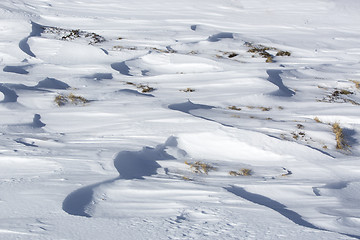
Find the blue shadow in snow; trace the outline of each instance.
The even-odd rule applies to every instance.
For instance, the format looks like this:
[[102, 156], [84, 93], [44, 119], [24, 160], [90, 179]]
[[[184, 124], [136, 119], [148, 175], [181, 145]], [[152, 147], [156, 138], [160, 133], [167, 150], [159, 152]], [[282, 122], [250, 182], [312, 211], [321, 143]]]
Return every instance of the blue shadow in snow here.
[[124, 75], [129, 76], [133, 76], [130, 73], [130, 69], [126, 64], [125, 62], [120, 62], [116, 63], [113, 63], [111, 64], [111, 68], [115, 70]]
[[[317, 227], [309, 222], [303, 219], [302, 216], [295, 212], [291, 210], [287, 209], [288, 208], [284, 205], [276, 201], [264, 196], [246, 191], [245, 189], [240, 187], [231, 186], [229, 187], [225, 187], [226, 190], [236, 195], [253, 203], [267, 207], [277, 212], [291, 221], [301, 226], [314, 229], [319, 230], [330, 232], [332, 232], [332, 231], [325, 229]], [[337, 233], [351, 237], [355, 238], [360, 239], [360, 236], [345, 233], [337, 232]]]
[[67, 84], [61, 81], [57, 80], [53, 78], [46, 78], [38, 83], [36, 86], [27, 86], [23, 84], [22, 84], [0, 83], [0, 92], [4, 93], [4, 98], [0, 103], [4, 103], [17, 102], [18, 95], [17, 95], [16, 91], [18, 90], [37, 91], [46, 92], [50, 92], [49, 90], [45, 90], [41, 88], [56, 89], [60, 89], [64, 90], [69, 88], [71, 87]]
[[215, 108], [215, 107], [207, 105], [197, 104], [192, 103], [189, 99], [187, 102], [175, 104], [172, 104], [168, 106], [169, 109], [174, 110], [180, 111], [185, 113], [193, 115], [189, 112], [192, 110], [203, 109], [207, 110]]
[[172, 104], [168, 106], [169, 109], [178, 111], [189, 114], [195, 117], [209, 121], [214, 122], [227, 127], [235, 127], [232, 125], [226, 124], [219, 122], [216, 121], [212, 119], [196, 115], [190, 112], [193, 110], [203, 109], [204, 110], [209, 110], [215, 108], [215, 107], [207, 105], [197, 104], [192, 103], [189, 99], [187, 102], [176, 104]]
[[5, 66], [3, 69], [4, 72], [8, 72], [13, 73], [20, 74], [24, 75], [30, 73], [25, 69], [27, 68], [31, 65], [25, 65], [23, 66]]
[[215, 34], [209, 37], [208, 40], [210, 42], [217, 42], [223, 39], [232, 39], [234, 38], [234, 34], [230, 32], [220, 32], [222, 33]]
[[109, 80], [113, 79], [113, 75], [110, 73], [95, 73], [95, 74], [84, 77], [84, 78], [89, 79], [93, 79], [98, 81], [105, 80], [103, 79]]
[[157, 169], [161, 167], [156, 161], [163, 160], [175, 159], [174, 157], [166, 153], [166, 147], [171, 146], [177, 146], [177, 141], [175, 137], [169, 137], [165, 143], [159, 145], [154, 148], [146, 147], [139, 151], [123, 151], [118, 153], [114, 160], [114, 165], [119, 174], [119, 177], [94, 184], [76, 190], [68, 195], [63, 202], [62, 207], [64, 211], [71, 215], [87, 217], [91, 217], [91, 214], [87, 212], [88, 206], [92, 202], [94, 191], [94, 189], [102, 185], [109, 184], [122, 179], [130, 180], [135, 179], [144, 179], [145, 176], [149, 176], [157, 174]]
[[280, 76], [283, 72], [284, 71], [271, 69], [266, 71], [269, 77], [268, 76], [268, 81], [272, 83], [278, 87], [280, 89], [271, 94], [277, 96], [290, 97], [296, 94], [295, 93], [295, 92], [291, 90], [283, 84], [282, 78]]
[[154, 97], [154, 95], [150, 94], [141, 93], [135, 90], [129, 89], [122, 89], [115, 92], [116, 93], [117, 93], [129, 95], [144, 97]]
[[48, 78], [48, 77], [38, 83], [34, 88], [38, 89], [39, 88], [57, 89], [61, 90], [65, 90], [71, 87], [67, 84], [54, 78]]
[[4, 96], [4, 99], [1, 101], [0, 102], [1, 103], [18, 102], [17, 101], [18, 96], [15, 91], [8, 88], [9, 87], [4, 86], [4, 84], [0, 84], [0, 92], [2, 92]]
[[31, 22], [32, 26], [32, 30], [30, 34], [26, 38], [22, 39], [19, 43], [19, 47], [23, 52], [32, 57], [36, 57], [36, 55], [32, 52], [28, 43], [28, 39], [31, 37], [37, 36], [41, 36], [44, 30], [44, 27], [32, 21]]

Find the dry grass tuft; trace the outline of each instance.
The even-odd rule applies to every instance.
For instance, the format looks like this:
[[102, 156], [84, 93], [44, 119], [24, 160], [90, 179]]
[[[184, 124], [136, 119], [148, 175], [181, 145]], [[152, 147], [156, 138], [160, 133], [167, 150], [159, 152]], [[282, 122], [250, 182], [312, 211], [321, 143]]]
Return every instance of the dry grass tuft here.
[[234, 176], [250, 176], [252, 175], [252, 171], [251, 169], [243, 168], [238, 171], [231, 171], [230, 170], [229, 175]]
[[343, 130], [340, 126], [340, 124], [336, 122], [337, 123], [332, 124], [332, 128], [334, 135], [335, 133], [336, 144], [336, 148], [339, 149], [343, 149], [348, 146], [345, 141]]
[[273, 108], [270, 107], [258, 107], [263, 111], [269, 111]]
[[188, 163], [190, 162], [185, 161], [185, 164], [189, 166], [190, 166], [191, 170], [195, 173], [202, 173], [209, 174], [207, 173], [211, 170], [215, 170], [216, 168], [206, 163], [200, 162], [202, 161], [197, 161], [193, 163]]
[[57, 95], [54, 100], [57, 105], [60, 106], [60, 107], [65, 105], [70, 102], [71, 103], [75, 105], [81, 104], [85, 104], [89, 102], [87, 99], [81, 96], [73, 95], [75, 94], [71, 93], [68, 95]]
[[297, 128], [300, 129], [304, 129], [304, 125], [301, 124], [297, 124]]
[[184, 176], [182, 176], [182, 179], [187, 181], [191, 181], [192, 180], [188, 177]]
[[80, 103], [84, 104], [88, 102], [88, 100], [81, 96], [73, 95], [75, 94], [70, 93], [68, 97], [68, 98], [71, 102], [72, 103], [76, 105], [78, 104], [82, 104]]
[[239, 108], [235, 106], [229, 106], [228, 109], [237, 111], [241, 111], [241, 108]]
[[291, 56], [291, 53], [287, 51], [285, 51], [279, 50], [276, 55], [277, 56]]
[[66, 96], [62, 95], [57, 95], [54, 100], [55, 102], [58, 106], [62, 106], [66, 105], [67, 102], [68, 104], [68, 100]]
[[195, 89], [189, 88], [184, 89], [179, 91], [188, 92], [195, 92]]
[[360, 89], [360, 81], [353, 80], [349, 80], [354, 83], [357, 89]]
[[314, 120], [318, 123], [322, 123], [322, 121], [317, 117], [315, 117]]

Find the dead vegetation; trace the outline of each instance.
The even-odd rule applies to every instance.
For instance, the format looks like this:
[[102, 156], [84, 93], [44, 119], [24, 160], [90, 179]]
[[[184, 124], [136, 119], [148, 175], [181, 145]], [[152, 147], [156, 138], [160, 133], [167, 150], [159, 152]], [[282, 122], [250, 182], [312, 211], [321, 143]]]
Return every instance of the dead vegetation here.
[[237, 111], [241, 111], [242, 109], [238, 107], [234, 106], [229, 106], [228, 109]]
[[[319, 99], [317, 100], [318, 102], [337, 103], [350, 103], [354, 105], [360, 105], [358, 102], [352, 99], [351, 98], [352, 95], [354, 95], [356, 94], [352, 91], [345, 89], [335, 89], [337, 88], [333, 89], [322, 99], [320, 101]], [[322, 87], [318, 86], [318, 87], [326, 90], [329, 91], [329, 89], [327, 88]]]
[[144, 48], [147, 49], [158, 52], [165, 53], [176, 53], [178, 52], [169, 47], [165, 49], [161, 49], [154, 47], [150, 47], [148, 48]]
[[287, 51], [285, 51], [279, 50], [276, 55], [277, 56], [291, 56], [291, 53]]
[[87, 99], [81, 96], [75, 95], [72, 93], [68, 94], [70, 95], [57, 95], [54, 100], [55, 103], [60, 107], [65, 105], [69, 103], [74, 104], [72, 105], [77, 105], [81, 104], [83, 105], [89, 102]]
[[360, 81], [353, 80], [349, 80], [354, 83], [356, 88], [360, 90]]
[[336, 149], [343, 149], [347, 147], [349, 147], [350, 146], [346, 143], [344, 135], [343, 130], [338, 122], [332, 124], [332, 130], [335, 135], [336, 143]]
[[137, 88], [141, 90], [142, 93], [147, 93], [151, 92], [155, 90], [154, 88], [147, 85], [140, 84], [136, 86]]
[[[291, 54], [289, 51], [285, 51], [272, 47], [270, 47], [262, 45], [255, 45], [251, 43], [245, 43], [245, 47], [246, 45], [249, 49], [248, 50], [249, 53], [253, 53], [252, 57], [255, 57], [256, 55], [260, 55], [259, 56], [266, 59], [266, 61], [264, 62], [270, 63], [274, 62], [274, 58], [276, 56], [280, 56], [282, 57], [287, 56], [291, 56]], [[270, 53], [276, 51], [277, 53], [274, 55]]]
[[[273, 109], [271, 107], [267, 107], [259, 106], [261, 107], [251, 106], [247, 106], [248, 109], [260, 109], [262, 111], [269, 111]], [[281, 109], [280, 107], [279, 109]]]
[[189, 166], [191, 170], [195, 173], [199, 173], [208, 174], [209, 171], [217, 169], [212, 166], [206, 163], [200, 162], [202, 161], [197, 161], [193, 163], [188, 163], [190, 162], [185, 161], [185, 164]]
[[44, 33], [49, 34], [54, 34], [58, 36], [57, 38], [61, 40], [70, 41], [77, 39], [83, 38], [88, 40], [88, 44], [92, 45], [95, 44], [105, 42], [106, 40], [105, 38], [97, 34], [96, 33], [83, 31], [79, 29], [67, 29], [56, 27], [44, 27]]
[[127, 47], [119, 45], [115, 45], [117, 46], [113, 46], [113, 50], [117, 51], [126, 50], [132, 50], [130, 51], [138, 50], [138, 48], [136, 47]]
[[155, 90], [155, 88], [148, 86], [150, 85], [140, 84], [136, 84], [132, 82], [126, 82], [127, 85], [131, 85], [136, 87], [137, 89], [141, 90], [142, 93], [147, 93], [151, 92]]
[[185, 92], [195, 92], [195, 89], [189, 88], [184, 89], [180, 90], [180, 91]]
[[322, 121], [317, 117], [315, 117], [314, 120], [318, 123], [322, 123]]
[[251, 176], [252, 174], [252, 170], [247, 168], [243, 168], [238, 171], [231, 171], [230, 170], [229, 175], [234, 176]]

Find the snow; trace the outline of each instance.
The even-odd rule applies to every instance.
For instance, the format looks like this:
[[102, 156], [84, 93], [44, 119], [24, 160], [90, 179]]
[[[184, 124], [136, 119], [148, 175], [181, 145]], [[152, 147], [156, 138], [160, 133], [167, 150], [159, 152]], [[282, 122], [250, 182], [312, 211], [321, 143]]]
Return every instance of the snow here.
[[[0, 7], [0, 239], [291, 239], [360, 239], [360, 126], [359, 103], [360, 5], [356, 0], [276, 1], [225, 0], [138, 1], [91, 0], [83, 1], [55, 0], [2, 0]], [[338, 149], [332, 125], [339, 122], [345, 141], [342, 149]], [[244, 169], [251, 170], [251, 176], [242, 176]]]

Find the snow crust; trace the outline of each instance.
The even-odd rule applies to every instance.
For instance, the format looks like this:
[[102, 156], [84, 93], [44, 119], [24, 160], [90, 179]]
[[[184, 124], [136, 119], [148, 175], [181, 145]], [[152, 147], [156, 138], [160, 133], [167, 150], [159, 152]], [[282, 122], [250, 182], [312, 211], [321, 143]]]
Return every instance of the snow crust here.
[[[228, 239], [360, 239], [360, 33], [360, 3], [355, 0], [320, 0], [316, 1], [260, 0], [137, 1], [93, 0], [81, 1], [59, 0], [1, 0], [0, 8], [0, 239]], [[337, 122], [342, 130], [341, 149], [338, 149], [333, 126]], [[251, 171], [250, 176], [243, 176], [246, 169]]]

